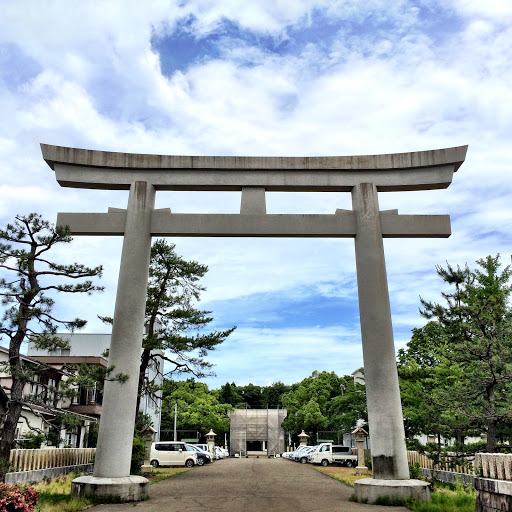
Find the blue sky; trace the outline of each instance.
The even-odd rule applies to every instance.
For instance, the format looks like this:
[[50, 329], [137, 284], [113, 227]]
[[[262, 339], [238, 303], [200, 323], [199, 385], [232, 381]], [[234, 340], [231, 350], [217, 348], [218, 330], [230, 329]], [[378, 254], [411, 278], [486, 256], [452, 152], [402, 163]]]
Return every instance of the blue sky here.
[[[415, 0], [311, 0], [250, 2], [234, 0], [76, 2], [64, 1], [30, 2], [3, 2], [0, 23], [0, 156], [2, 163], [0, 186], [0, 222], [3, 226], [17, 214], [36, 211], [53, 221], [59, 211], [104, 212], [109, 207], [126, 207], [127, 192], [61, 189], [41, 157], [39, 143], [127, 152], [190, 155], [227, 155], [300, 156], [374, 154], [424, 150], [469, 144], [468, 157], [447, 190], [379, 194], [380, 209], [398, 208], [404, 214], [451, 214], [453, 235], [448, 239], [387, 239], [385, 245], [396, 348], [404, 347], [412, 329], [425, 323], [418, 313], [419, 297], [438, 299], [442, 287], [434, 270], [439, 263], [463, 264], [499, 252], [510, 263], [512, 228], [511, 166], [512, 162], [512, 3], [499, 0]], [[269, 384], [275, 381], [296, 382], [320, 369], [347, 375], [362, 365], [353, 240], [204, 239], [173, 240], [182, 255], [209, 265], [201, 307], [212, 310], [216, 329], [237, 325], [239, 329], [210, 357], [218, 376], [206, 380], [214, 388], [225, 382]], [[113, 312], [121, 245], [120, 239], [83, 237], [57, 252], [56, 258], [105, 265], [104, 293], [92, 299], [74, 297], [58, 305], [60, 316], [87, 318], [87, 332], [106, 332], [96, 316]], [[338, 208], [351, 208], [349, 193], [303, 194], [268, 193], [268, 213], [333, 213]], [[238, 213], [240, 193], [165, 193], [157, 195], [157, 206], [188, 213]]]

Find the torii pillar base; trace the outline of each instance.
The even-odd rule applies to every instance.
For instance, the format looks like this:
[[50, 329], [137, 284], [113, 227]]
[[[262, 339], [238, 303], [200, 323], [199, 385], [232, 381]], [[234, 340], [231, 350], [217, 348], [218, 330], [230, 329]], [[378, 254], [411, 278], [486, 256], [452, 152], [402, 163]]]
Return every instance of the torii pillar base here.
[[431, 497], [430, 484], [424, 481], [414, 479], [402, 480], [386, 480], [380, 479], [366, 478], [358, 480], [354, 483], [354, 494], [357, 502], [363, 503], [374, 504], [378, 498], [388, 497], [392, 500], [396, 499], [405, 500], [411, 497], [424, 501], [430, 501]]
[[79, 498], [87, 497], [91, 497], [113, 503], [134, 502], [143, 501], [149, 498], [148, 487], [149, 483], [148, 479], [140, 476], [131, 475], [127, 477], [119, 477], [111, 478], [88, 476], [82, 476], [77, 478], [72, 481], [71, 490], [71, 496]]

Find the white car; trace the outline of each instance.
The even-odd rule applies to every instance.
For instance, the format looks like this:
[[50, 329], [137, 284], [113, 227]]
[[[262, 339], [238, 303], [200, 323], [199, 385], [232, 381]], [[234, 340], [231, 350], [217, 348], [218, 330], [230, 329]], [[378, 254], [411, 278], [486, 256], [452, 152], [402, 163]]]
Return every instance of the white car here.
[[216, 459], [223, 459], [225, 458], [225, 454], [223, 450], [218, 446], [214, 446], [214, 451]]
[[150, 463], [153, 467], [166, 466], [181, 466], [192, 467], [197, 464], [197, 452], [190, 446], [183, 442], [178, 442], [169, 441], [165, 442], [152, 442], [150, 454]]

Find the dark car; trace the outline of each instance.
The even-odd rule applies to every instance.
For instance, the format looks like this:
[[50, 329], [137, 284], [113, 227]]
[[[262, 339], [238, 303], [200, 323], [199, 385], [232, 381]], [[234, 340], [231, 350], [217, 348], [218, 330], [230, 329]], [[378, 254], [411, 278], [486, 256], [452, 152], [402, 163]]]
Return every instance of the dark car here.
[[189, 446], [194, 449], [197, 453], [197, 466], [201, 466], [212, 461], [212, 457], [209, 453], [202, 450], [198, 447], [197, 446], [188, 444], [187, 446]]

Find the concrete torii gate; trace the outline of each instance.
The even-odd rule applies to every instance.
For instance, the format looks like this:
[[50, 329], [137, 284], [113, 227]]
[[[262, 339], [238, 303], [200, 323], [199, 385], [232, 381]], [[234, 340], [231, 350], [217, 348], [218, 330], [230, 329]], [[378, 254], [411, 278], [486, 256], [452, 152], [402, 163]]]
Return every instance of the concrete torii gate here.
[[[126, 383], [106, 382], [93, 477], [80, 477], [74, 481], [72, 493], [79, 494], [91, 493], [136, 501], [147, 495], [147, 479], [129, 475], [137, 389], [137, 379], [142, 342], [151, 240], [152, 236], [245, 237], [312, 237], [355, 238], [356, 263], [365, 378], [374, 478], [359, 481], [356, 486], [356, 497], [372, 501], [379, 495], [404, 496], [416, 493], [428, 498], [426, 483], [410, 479], [396, 364], [382, 237], [450, 237], [450, 215], [399, 215], [397, 210], [379, 211], [377, 192], [439, 189], [449, 187], [454, 173], [465, 160], [467, 146], [407, 153], [364, 156], [309, 157], [257, 157], [169, 156], [106, 152], [41, 144], [44, 159], [53, 170], [60, 185], [64, 187], [129, 190], [127, 210], [109, 208], [108, 213], [58, 213], [57, 224], [69, 226], [73, 235], [116, 235], [124, 237], [109, 360], [116, 370], [132, 376]], [[168, 209], [154, 209], [156, 190], [209, 191], [241, 191], [241, 214], [177, 214]], [[326, 215], [292, 214], [266, 214], [265, 191], [322, 192], [351, 192], [353, 209]]]

